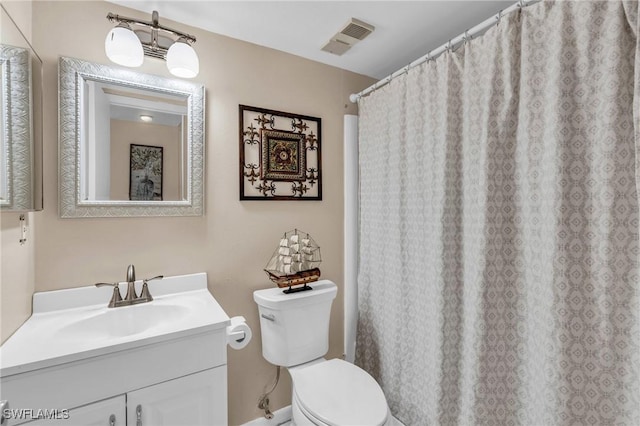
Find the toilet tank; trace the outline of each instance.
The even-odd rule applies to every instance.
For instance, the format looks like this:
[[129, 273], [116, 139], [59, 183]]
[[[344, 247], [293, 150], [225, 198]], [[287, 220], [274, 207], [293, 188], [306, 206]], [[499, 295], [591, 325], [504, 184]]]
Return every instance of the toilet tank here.
[[254, 300], [258, 305], [262, 339], [262, 347], [263, 357], [272, 364], [287, 367], [304, 363], [324, 356], [328, 350], [328, 338], [331, 304], [337, 293], [337, 286], [329, 280], [322, 280], [308, 284], [314, 289], [290, 294], [285, 294], [281, 288], [272, 288], [254, 291]]

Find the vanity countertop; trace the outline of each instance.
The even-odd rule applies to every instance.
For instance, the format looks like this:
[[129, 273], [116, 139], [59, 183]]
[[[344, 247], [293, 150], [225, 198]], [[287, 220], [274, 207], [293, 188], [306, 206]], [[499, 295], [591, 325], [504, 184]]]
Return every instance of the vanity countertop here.
[[[228, 316], [208, 290], [206, 272], [188, 275], [169, 277], [148, 283], [154, 301], [125, 307], [107, 308], [113, 289], [109, 287], [97, 288], [93, 286], [38, 293], [33, 296], [33, 314], [0, 348], [0, 378], [98, 356], [225, 328], [230, 324]], [[126, 283], [120, 285], [121, 294], [126, 290]], [[136, 281], [136, 289], [140, 292], [141, 282]]]

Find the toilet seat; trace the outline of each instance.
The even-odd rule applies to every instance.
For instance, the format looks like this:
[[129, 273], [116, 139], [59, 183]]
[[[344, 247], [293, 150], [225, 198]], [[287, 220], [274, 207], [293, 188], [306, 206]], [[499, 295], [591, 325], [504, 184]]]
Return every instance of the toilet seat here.
[[379, 426], [384, 425], [388, 417], [388, 409], [386, 399], [381, 389], [377, 383], [368, 373], [356, 366], [340, 359], [333, 359], [292, 371], [292, 376], [294, 384], [294, 397], [302, 412], [316, 424], [332, 426], [356, 425]]

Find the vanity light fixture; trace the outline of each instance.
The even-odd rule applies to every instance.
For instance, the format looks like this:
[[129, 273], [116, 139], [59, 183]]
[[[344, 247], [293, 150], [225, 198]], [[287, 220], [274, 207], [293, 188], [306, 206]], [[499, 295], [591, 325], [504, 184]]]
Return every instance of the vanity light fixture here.
[[149, 122], [153, 121], [153, 116], [149, 115], [140, 115], [140, 120], [144, 122]]
[[[199, 60], [195, 51], [190, 45], [197, 40], [194, 36], [163, 26], [159, 24], [159, 15], [157, 11], [153, 11], [152, 20], [148, 22], [109, 13], [106, 18], [110, 21], [119, 23], [108, 34], [105, 40], [105, 52], [111, 61], [120, 65], [131, 67], [141, 66], [145, 55], [165, 60], [169, 70], [173, 75], [184, 78], [194, 78], [199, 72]], [[135, 30], [130, 27], [135, 26]]]

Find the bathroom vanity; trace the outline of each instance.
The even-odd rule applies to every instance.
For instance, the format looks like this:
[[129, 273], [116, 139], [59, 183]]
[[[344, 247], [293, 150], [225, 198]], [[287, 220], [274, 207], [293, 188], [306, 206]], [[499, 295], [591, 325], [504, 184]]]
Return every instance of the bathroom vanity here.
[[113, 289], [87, 287], [34, 294], [32, 317], [9, 339], [0, 347], [0, 398], [9, 404], [2, 413], [6, 415], [2, 426], [26, 423], [33, 425], [65, 424], [70, 425], [227, 425], [226, 327], [230, 324], [229, 318], [207, 289], [206, 273], [165, 278], [148, 284], [154, 300], [143, 304], [113, 308], [106, 308]]

